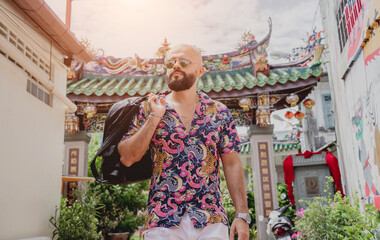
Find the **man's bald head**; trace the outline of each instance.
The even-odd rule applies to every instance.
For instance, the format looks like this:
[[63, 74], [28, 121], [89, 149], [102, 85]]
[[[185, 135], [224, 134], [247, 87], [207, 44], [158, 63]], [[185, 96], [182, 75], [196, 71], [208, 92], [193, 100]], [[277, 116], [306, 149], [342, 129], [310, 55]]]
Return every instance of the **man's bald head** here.
[[[202, 66], [202, 57], [200, 52], [191, 45], [184, 44], [180, 44], [174, 46], [168, 53], [167, 57], [167, 61], [174, 61], [174, 65], [167, 69], [166, 76], [167, 82], [170, 89], [174, 91], [184, 91], [193, 88], [195, 89], [197, 79], [202, 76], [204, 72], [204, 68]], [[183, 64], [180, 63], [181, 59], [186, 59], [190, 62]]]
[[203, 63], [201, 54], [197, 49], [190, 45], [186, 44], [179, 44], [175, 46], [169, 50], [168, 55], [167, 55], [170, 60], [171, 56], [175, 55], [179, 53], [183, 53], [190, 58], [191, 58], [190, 60], [195, 63], [198, 63], [202, 65], [202, 63]]

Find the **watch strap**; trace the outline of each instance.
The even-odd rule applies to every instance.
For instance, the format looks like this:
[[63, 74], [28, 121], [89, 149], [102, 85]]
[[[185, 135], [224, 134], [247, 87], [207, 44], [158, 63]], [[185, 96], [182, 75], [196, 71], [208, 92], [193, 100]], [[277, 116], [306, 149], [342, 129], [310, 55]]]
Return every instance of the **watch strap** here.
[[249, 213], [236, 213], [235, 216], [235, 218], [239, 218], [244, 219], [249, 225], [251, 222], [251, 218]]

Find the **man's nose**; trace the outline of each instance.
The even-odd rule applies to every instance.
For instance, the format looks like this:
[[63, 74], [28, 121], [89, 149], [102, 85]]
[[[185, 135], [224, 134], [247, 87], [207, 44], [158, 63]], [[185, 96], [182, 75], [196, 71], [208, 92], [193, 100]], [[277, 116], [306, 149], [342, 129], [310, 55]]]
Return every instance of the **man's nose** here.
[[182, 67], [179, 60], [175, 61], [175, 63], [173, 67], [174, 70], [180, 70]]

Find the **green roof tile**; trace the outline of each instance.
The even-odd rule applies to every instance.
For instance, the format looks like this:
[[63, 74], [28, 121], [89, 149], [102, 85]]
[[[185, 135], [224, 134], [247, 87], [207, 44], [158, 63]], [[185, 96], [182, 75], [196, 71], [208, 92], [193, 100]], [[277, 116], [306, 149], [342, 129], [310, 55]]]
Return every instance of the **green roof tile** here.
[[134, 96], [142, 87], [144, 82], [146, 81], [144, 80], [146, 79], [142, 78], [140, 79], [139, 79], [137, 83], [132, 90], [129, 90], [128, 93], [130, 96]]
[[83, 93], [86, 89], [90, 88], [92, 85], [96, 84], [96, 83], [98, 79], [96, 78], [89, 80], [88, 82], [82, 85], [78, 88], [77, 87], [74, 91], [75, 94], [79, 94]]
[[156, 93], [160, 92], [163, 86], [163, 81], [164, 81], [163, 77], [160, 77], [157, 81], [157, 83], [155, 84], [152, 92]]
[[209, 74], [207, 76], [206, 74], [206, 79], [207, 85], [206, 83], [207, 87], [205, 88], [204, 89], [205, 92], [210, 92], [214, 87], [214, 85], [213, 80]]
[[89, 96], [90, 95], [93, 93], [94, 93], [105, 84], [106, 84], [106, 83], [108, 80], [108, 78], [104, 78], [104, 79], [100, 81], [96, 84], [91, 87], [92, 88], [88, 88], [84, 91], [85, 95]]
[[216, 87], [215, 85], [214, 91], [219, 92], [225, 88], [225, 83], [222, 78], [218, 73], [215, 77], [216, 83]]
[[230, 76], [231, 75], [227, 73], [226, 75], [225, 73], [225, 78], [226, 84], [225, 89], [228, 91], [232, 90], [235, 87], [236, 83], [234, 79]]
[[245, 84], [244, 85], [245, 81], [243, 83], [242, 79], [237, 76], [237, 75], [236, 73], [234, 78], [236, 83], [235, 88], [239, 90], [242, 90], [240, 89], [244, 88]]
[[141, 95], [144, 95], [152, 89], [153, 84], [154, 80], [152, 76], [148, 81], [145, 87], [143, 87], [137, 92]]
[[201, 90], [204, 89], [204, 85], [203, 80], [202, 78], [199, 78], [197, 84], [197, 90]]
[[257, 85], [260, 87], [263, 87], [267, 82], [268, 84], [268, 80], [269, 80], [267, 76], [266, 77], [263, 73], [259, 72], [258, 74], [257, 72], [257, 77], [259, 81], [258, 81]]
[[247, 72], [246, 71], [245, 76], [247, 80], [247, 82], [246, 87], [250, 89], [254, 87], [257, 82], [257, 78], [252, 75], [251, 73]]
[[123, 86], [124, 87], [120, 86], [121, 87], [123, 87], [117, 91], [117, 94], [120, 96], [124, 95], [125, 93], [131, 89], [133, 85], [136, 81], [135, 77], [134, 79], [133, 77], [132, 79], [128, 81], [128, 83]]
[[[276, 142], [278, 143], [273, 143], [273, 151], [278, 153], [283, 152], [285, 152], [293, 150], [300, 149], [300, 143], [280, 143]], [[242, 143], [241, 146], [239, 153], [242, 154], [250, 154], [251, 152], [251, 146], [250, 142], [245, 142], [247, 143]]]
[[298, 80], [298, 79], [301, 75], [300, 71], [298, 71], [294, 69], [293, 69], [289, 72], [291, 72], [289, 79], [290, 80], [294, 82]]
[[106, 95], [111, 96], [116, 92], [119, 91], [120, 88], [124, 83], [127, 79], [126, 78], [122, 78], [121, 81], [120, 79], [118, 83], [117, 81], [117, 84], [112, 88], [108, 88], [107, 92], [106, 90]]
[[103, 95], [107, 90], [108, 89], [117, 82], [117, 79], [113, 79], [110, 81], [102, 87], [95, 92], [96, 95], [99, 96]]
[[269, 73], [270, 80], [271, 79], [272, 79], [276, 81], [278, 81], [280, 78], [280, 76], [272, 71], [272, 72]]
[[321, 68], [317, 68], [313, 70], [312, 75], [316, 77], [321, 75], [323, 73], [323, 69]]
[[67, 93], [67, 94], [71, 92], [77, 87], [89, 80], [88, 78], [85, 78], [77, 82], [75, 82], [71, 85], [70, 86], [68, 85], [66, 93]]
[[247, 79], [242, 77], [238, 72], [237, 74], [236, 72], [235, 77], [240, 80], [241, 84], [243, 84], [245, 87], [248, 83], [248, 80]]

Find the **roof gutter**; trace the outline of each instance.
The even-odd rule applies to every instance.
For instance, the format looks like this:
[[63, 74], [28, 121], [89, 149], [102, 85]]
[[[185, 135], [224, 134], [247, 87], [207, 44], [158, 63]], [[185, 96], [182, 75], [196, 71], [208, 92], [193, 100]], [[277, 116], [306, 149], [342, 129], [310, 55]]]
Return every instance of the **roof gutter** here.
[[61, 49], [69, 58], [75, 57], [78, 61], [86, 63], [93, 60], [93, 57], [86, 49], [76, 38], [70, 30], [58, 17], [53, 11], [45, 2], [44, 0], [13, 0], [13, 2], [41, 28]]

